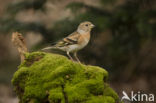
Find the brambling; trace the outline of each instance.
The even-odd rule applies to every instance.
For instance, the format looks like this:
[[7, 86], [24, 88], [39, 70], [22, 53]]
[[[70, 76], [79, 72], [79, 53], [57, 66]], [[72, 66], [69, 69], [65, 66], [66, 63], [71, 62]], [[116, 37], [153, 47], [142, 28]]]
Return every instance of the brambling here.
[[69, 58], [73, 61], [73, 59], [71, 55], [70, 54], [70, 53], [74, 53], [74, 56], [76, 60], [80, 63], [80, 61], [77, 56], [77, 52], [83, 48], [87, 45], [90, 39], [90, 36], [91, 30], [94, 26], [91, 22], [87, 21], [80, 23], [76, 31], [71, 34], [68, 36], [59, 41], [54, 45], [49, 47], [44, 48], [43, 50], [50, 49], [59, 49], [66, 52]]

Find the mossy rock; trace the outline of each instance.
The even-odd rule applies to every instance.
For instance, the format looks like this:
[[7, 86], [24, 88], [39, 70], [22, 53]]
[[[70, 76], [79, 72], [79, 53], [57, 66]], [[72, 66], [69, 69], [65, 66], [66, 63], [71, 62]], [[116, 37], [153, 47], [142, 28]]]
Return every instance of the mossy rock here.
[[119, 101], [118, 96], [109, 86], [106, 82], [108, 77], [108, 75], [107, 71], [102, 68], [95, 66], [90, 66], [77, 63], [70, 60], [63, 56], [55, 54], [39, 52], [32, 52], [34, 53], [30, 53], [26, 54], [26, 58], [24, 62], [20, 65], [18, 70], [15, 73], [12, 80], [12, 83], [17, 94], [20, 100], [20, 103], [118, 103]]

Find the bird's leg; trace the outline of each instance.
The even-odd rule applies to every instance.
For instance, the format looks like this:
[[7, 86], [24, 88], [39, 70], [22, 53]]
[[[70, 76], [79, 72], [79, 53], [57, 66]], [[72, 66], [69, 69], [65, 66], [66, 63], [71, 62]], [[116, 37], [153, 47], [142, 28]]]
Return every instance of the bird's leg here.
[[67, 50], [67, 54], [69, 58], [73, 61], [74, 61], [69, 52]]
[[77, 52], [74, 52], [74, 56], [79, 63], [81, 63], [77, 56]]

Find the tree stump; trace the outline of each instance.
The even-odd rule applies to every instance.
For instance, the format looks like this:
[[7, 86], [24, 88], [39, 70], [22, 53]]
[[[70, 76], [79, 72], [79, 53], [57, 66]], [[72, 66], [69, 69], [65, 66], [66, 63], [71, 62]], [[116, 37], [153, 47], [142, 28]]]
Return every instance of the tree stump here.
[[14, 87], [14, 89], [18, 97], [19, 97], [20, 103], [119, 103], [119, 99], [118, 96], [114, 90], [110, 88], [109, 84], [107, 82], [108, 76], [108, 72], [104, 69], [96, 66], [84, 65], [79, 63], [73, 62], [66, 57], [61, 55], [49, 53], [39, 52], [34, 52], [30, 53], [26, 52], [22, 53], [23, 57], [21, 65], [19, 66], [12, 79], [12, 83]]

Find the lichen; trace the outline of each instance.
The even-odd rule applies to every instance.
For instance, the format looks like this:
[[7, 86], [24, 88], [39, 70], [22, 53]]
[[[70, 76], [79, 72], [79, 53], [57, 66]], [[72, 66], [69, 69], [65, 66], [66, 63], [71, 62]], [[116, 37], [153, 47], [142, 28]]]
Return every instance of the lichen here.
[[25, 55], [26, 59], [25, 60], [19, 67], [19, 68], [15, 73], [12, 80], [12, 83], [21, 103], [117, 103], [119, 102], [118, 95], [111, 89], [107, 83], [108, 73], [107, 71], [102, 68], [95, 66], [84, 65], [79, 63], [73, 62], [65, 57], [60, 55], [48, 53], [38, 52], [34, 52], [32, 53], [28, 53]]

